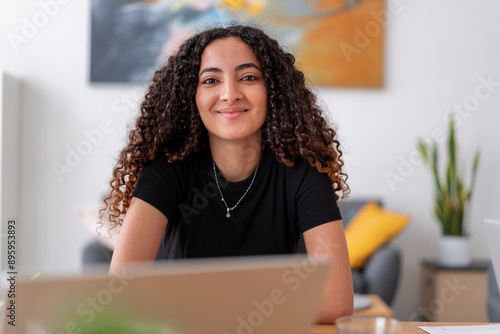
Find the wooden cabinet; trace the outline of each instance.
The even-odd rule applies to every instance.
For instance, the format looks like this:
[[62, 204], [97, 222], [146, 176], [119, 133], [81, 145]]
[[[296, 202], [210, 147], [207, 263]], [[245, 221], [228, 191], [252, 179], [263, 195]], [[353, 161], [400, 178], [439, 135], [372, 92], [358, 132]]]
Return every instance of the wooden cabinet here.
[[462, 322], [488, 322], [486, 306], [487, 292], [487, 273], [488, 261], [474, 261], [470, 266], [463, 268], [449, 268], [440, 266], [437, 261], [423, 260], [421, 268], [422, 272], [421, 289], [421, 299], [419, 311], [419, 315], [429, 321]]

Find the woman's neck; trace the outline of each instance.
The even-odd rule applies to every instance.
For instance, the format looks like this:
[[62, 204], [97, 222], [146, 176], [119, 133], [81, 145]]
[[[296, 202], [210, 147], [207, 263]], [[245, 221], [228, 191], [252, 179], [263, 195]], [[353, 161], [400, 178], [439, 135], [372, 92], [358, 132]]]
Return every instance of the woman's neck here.
[[249, 177], [254, 171], [264, 151], [261, 138], [261, 133], [259, 132], [254, 135], [238, 141], [228, 141], [213, 137], [209, 138], [211, 153], [217, 168], [225, 179], [231, 182], [236, 182], [241, 181]]

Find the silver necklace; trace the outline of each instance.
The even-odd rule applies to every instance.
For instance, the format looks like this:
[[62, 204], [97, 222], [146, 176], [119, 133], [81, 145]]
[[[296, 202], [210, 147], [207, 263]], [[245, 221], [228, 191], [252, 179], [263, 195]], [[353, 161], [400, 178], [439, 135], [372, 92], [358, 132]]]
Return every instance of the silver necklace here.
[[260, 162], [258, 163], [256, 168], [251, 182], [249, 186], [245, 192], [239, 200], [234, 206], [230, 208], [227, 204], [224, 198], [218, 182], [218, 180], [215, 166], [215, 162], [213, 160], [213, 169], [217, 187], [220, 194], [221, 195], [221, 199], [227, 210], [226, 215], [227, 218], [230, 218], [231, 214], [229, 213], [236, 208], [248, 192], [250, 189], [255, 179]]

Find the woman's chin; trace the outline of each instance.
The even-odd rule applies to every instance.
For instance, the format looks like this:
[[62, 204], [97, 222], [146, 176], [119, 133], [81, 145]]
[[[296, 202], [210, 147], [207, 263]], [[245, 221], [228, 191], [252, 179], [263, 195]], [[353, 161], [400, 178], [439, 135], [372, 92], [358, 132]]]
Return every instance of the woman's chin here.
[[226, 132], [218, 134], [212, 134], [210, 137], [215, 140], [220, 141], [237, 142], [246, 141], [253, 142], [257, 140], [260, 140], [260, 133], [259, 131], [255, 132], [239, 131], [233, 131], [227, 132], [226, 130]]

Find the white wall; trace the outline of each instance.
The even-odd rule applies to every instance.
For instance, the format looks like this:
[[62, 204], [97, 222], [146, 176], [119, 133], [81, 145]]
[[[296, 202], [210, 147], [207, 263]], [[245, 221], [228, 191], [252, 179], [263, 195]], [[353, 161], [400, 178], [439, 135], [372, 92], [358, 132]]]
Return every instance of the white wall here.
[[[404, 170], [400, 159], [408, 160], [414, 150], [417, 137], [429, 137], [435, 129], [447, 130], [443, 115], [456, 104], [472, 102], [481, 77], [500, 82], [500, 28], [497, 17], [500, 3], [494, 0], [469, 1], [461, 0], [423, 1], [402, 1], [398, 13], [393, 15], [386, 28], [386, 85], [381, 90], [318, 88], [321, 97], [338, 123], [345, 151], [352, 196], [380, 196], [389, 208], [412, 215], [411, 225], [395, 240], [404, 257], [402, 282], [394, 305], [398, 319], [407, 320], [418, 310], [419, 294], [419, 264], [422, 258], [431, 258], [437, 255], [438, 226], [431, 214], [431, 183], [428, 171], [420, 166]], [[114, 159], [123, 143], [132, 110], [123, 100], [134, 97], [134, 86], [102, 85], [88, 86], [89, 27], [89, 5], [87, 1], [71, 1], [61, 6], [49, 22], [15, 51], [7, 37], [10, 32], [20, 34], [24, 18], [32, 18], [41, 8], [37, 0], [3, 2], [0, 6], [0, 66], [22, 78], [24, 88], [22, 106], [21, 232], [23, 236], [19, 261], [28, 266], [64, 270], [78, 270], [82, 245], [91, 237], [73, 211], [75, 206], [96, 202], [106, 189]], [[500, 130], [500, 86], [497, 85], [462, 121], [458, 128], [462, 155], [470, 158], [479, 145], [483, 155], [471, 219], [474, 257], [488, 257], [480, 225], [483, 217], [500, 218], [497, 202], [500, 198]], [[63, 174], [61, 183], [52, 167], [53, 162], [65, 163], [68, 147], [75, 150], [86, 138], [83, 132], [98, 128], [102, 119], [109, 119], [113, 128], [70, 173]], [[404, 175], [403, 180], [391, 189], [384, 175], [388, 172], [398, 174], [398, 167]], [[129, 111], [121, 114], [113, 103]]]

